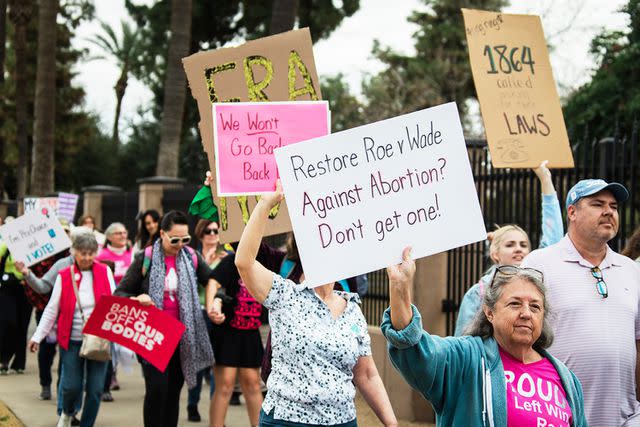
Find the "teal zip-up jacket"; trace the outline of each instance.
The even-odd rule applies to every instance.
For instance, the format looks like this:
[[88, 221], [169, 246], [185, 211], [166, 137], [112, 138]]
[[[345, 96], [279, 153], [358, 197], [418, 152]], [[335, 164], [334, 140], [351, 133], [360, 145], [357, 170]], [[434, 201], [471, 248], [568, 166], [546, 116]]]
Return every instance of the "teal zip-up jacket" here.
[[[436, 423], [438, 427], [453, 426], [476, 427], [507, 427], [506, 385], [503, 366], [499, 353], [497, 342], [493, 338], [485, 339], [469, 336], [444, 338], [428, 334], [422, 327], [421, 316], [412, 304], [413, 316], [411, 323], [403, 330], [397, 331], [391, 326], [390, 309], [385, 310], [381, 326], [382, 332], [388, 342], [388, 350], [391, 361], [407, 382], [430, 402], [436, 414]], [[577, 427], [588, 426], [584, 413], [582, 388], [576, 376], [562, 363], [544, 350], [536, 349], [540, 354], [551, 362], [560, 376], [567, 400], [571, 408], [573, 420], [571, 425]]]

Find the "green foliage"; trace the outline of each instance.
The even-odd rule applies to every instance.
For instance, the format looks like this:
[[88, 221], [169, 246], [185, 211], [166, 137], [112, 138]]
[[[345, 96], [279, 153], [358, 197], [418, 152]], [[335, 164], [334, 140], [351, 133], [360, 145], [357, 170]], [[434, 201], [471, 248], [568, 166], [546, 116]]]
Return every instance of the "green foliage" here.
[[588, 127], [589, 133], [595, 137], [613, 136], [617, 124], [623, 129], [630, 129], [634, 120], [640, 114], [640, 87], [638, 83], [640, 75], [638, 67], [640, 60], [640, 0], [631, 0], [621, 11], [629, 15], [630, 25], [627, 31], [605, 31], [595, 37], [591, 44], [591, 52], [597, 64], [592, 79], [570, 95], [564, 108], [564, 116], [570, 135], [582, 135], [584, 128]]
[[[86, 53], [71, 46], [71, 40], [75, 30], [80, 23], [92, 17], [93, 7], [91, 2], [84, 0], [61, 0], [58, 16], [56, 61], [56, 85], [55, 178], [56, 190], [77, 191], [94, 177], [98, 177], [104, 183], [108, 183], [109, 174], [95, 175], [90, 169], [91, 165], [78, 160], [84, 155], [93, 152], [102, 137], [95, 118], [83, 111], [84, 89], [71, 84], [75, 74], [73, 67]], [[7, 191], [10, 198], [15, 197], [18, 157], [16, 140], [15, 107], [15, 55], [13, 47], [13, 25], [8, 25], [8, 44], [5, 68], [8, 77], [5, 81], [3, 96], [5, 102], [3, 108], [6, 119], [0, 125], [0, 131], [6, 143], [5, 160], [7, 179]], [[29, 122], [27, 128], [31, 142], [33, 129], [34, 94], [37, 57], [37, 7], [34, 7], [27, 31], [27, 56], [28, 106]], [[102, 165], [102, 160], [109, 156], [96, 156], [96, 164]]]
[[350, 92], [348, 83], [344, 81], [344, 75], [341, 73], [335, 76], [326, 78], [321, 78], [321, 89], [324, 99], [328, 100], [330, 105], [332, 126], [332, 131], [336, 132], [365, 124], [364, 122], [362, 105]]
[[418, 30], [413, 34], [415, 54], [411, 55], [402, 54], [381, 46], [377, 41], [372, 52], [385, 66], [385, 70], [363, 82], [363, 94], [366, 99], [364, 114], [368, 121], [379, 120], [455, 100], [463, 119], [466, 112], [466, 101], [476, 95], [470, 69], [463, 20], [460, 8], [471, 8], [489, 10], [499, 10], [509, 3], [505, 0], [423, 0], [426, 9], [422, 11], [414, 11], [407, 21], [418, 25]]
[[[125, 5], [130, 14], [137, 23], [142, 44], [141, 66], [132, 71], [135, 77], [147, 85], [154, 94], [153, 104], [150, 108], [151, 119], [133, 126], [133, 136], [123, 148], [123, 163], [127, 172], [121, 179], [123, 188], [130, 188], [137, 178], [155, 175], [147, 162], [156, 162], [164, 92], [162, 88], [165, 74], [170, 18], [170, 2], [166, 0], [158, 1], [149, 6], [126, 0]], [[272, 1], [229, 0], [220, 2], [194, 1], [190, 52], [219, 48], [231, 40], [250, 40], [267, 35], [271, 19]], [[359, 0], [343, 0], [340, 8], [330, 1], [318, 0], [300, 0], [298, 10], [298, 23], [300, 27], [309, 26], [314, 41], [328, 36], [340, 23], [342, 19], [355, 13], [359, 7]], [[179, 175], [191, 182], [200, 182], [204, 171], [208, 168], [208, 163], [200, 141], [197, 125], [200, 119], [195, 101], [189, 97], [185, 109], [180, 154]]]

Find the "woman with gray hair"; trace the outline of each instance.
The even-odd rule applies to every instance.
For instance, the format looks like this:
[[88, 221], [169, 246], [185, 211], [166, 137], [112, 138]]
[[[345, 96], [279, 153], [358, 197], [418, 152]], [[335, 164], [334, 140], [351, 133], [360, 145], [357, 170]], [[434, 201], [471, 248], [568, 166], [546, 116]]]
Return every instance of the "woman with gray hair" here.
[[[113, 222], [105, 230], [106, 241], [104, 246], [97, 255], [96, 260], [108, 265], [113, 264], [114, 279], [117, 287], [132, 262], [133, 252], [128, 240], [128, 233], [126, 227], [121, 222]], [[117, 356], [112, 359], [108, 365], [102, 397], [102, 402], [112, 402], [114, 399], [111, 393], [112, 385], [114, 390], [119, 390], [120, 388], [116, 378]], [[113, 351], [114, 356], [117, 355], [117, 351]]]
[[80, 425], [84, 427], [94, 426], [99, 408], [106, 371], [108, 362], [102, 362], [80, 358], [79, 353], [82, 342], [83, 319], [88, 319], [100, 297], [104, 295], [111, 295], [116, 286], [110, 269], [103, 264], [94, 261], [98, 247], [98, 243], [93, 235], [84, 233], [76, 236], [72, 245], [73, 263], [68, 267], [61, 270], [56, 279], [51, 296], [36, 330], [28, 346], [32, 352], [37, 351], [40, 343], [48, 334], [57, 321], [57, 336], [60, 349], [61, 370], [60, 379], [60, 394], [58, 398], [62, 400], [62, 412], [57, 427], [69, 427], [75, 410], [75, 402], [82, 393], [84, 383], [86, 392]]
[[99, 253], [95, 260], [102, 261], [109, 261], [114, 263], [114, 278], [117, 286], [124, 276], [128, 268], [132, 261], [132, 249], [128, 241], [128, 233], [126, 227], [121, 222], [114, 222], [108, 226], [105, 232], [106, 240], [105, 245]]
[[416, 266], [410, 255], [410, 248], [405, 248], [402, 263], [387, 269], [390, 291], [390, 308], [385, 311], [381, 328], [388, 342], [391, 361], [411, 386], [422, 394], [433, 405], [437, 426], [587, 426], [581, 385], [573, 373], [562, 363], [545, 351], [554, 340], [546, 318], [549, 312], [542, 272], [510, 265], [499, 266], [483, 296], [482, 308], [467, 330], [468, 336], [440, 338], [423, 331], [419, 312], [411, 303], [411, 292]]

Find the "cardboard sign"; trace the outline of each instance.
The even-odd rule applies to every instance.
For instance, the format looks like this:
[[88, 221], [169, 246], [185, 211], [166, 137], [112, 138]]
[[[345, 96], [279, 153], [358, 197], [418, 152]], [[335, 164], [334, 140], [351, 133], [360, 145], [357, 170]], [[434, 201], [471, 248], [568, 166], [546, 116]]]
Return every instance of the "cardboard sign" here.
[[82, 332], [92, 334], [122, 345], [139, 355], [161, 371], [164, 372], [183, 334], [185, 327], [181, 322], [154, 307], [143, 307], [136, 301], [126, 298], [114, 296], [103, 296], [98, 301]]
[[0, 239], [6, 243], [11, 253], [14, 260], [24, 262], [27, 267], [31, 266], [64, 250], [71, 246], [71, 242], [57, 218], [52, 215], [44, 215], [40, 212], [36, 211], [31, 211], [0, 227]]
[[276, 158], [306, 279], [312, 287], [365, 273], [400, 262], [403, 247], [412, 246], [412, 257], [419, 258], [485, 239], [486, 233], [459, 118], [454, 102], [277, 149]]
[[327, 101], [305, 102], [234, 103], [213, 104], [213, 109], [215, 144], [217, 194], [221, 196], [244, 195], [251, 195], [274, 191], [278, 176], [277, 167], [273, 153], [275, 148], [314, 138], [328, 135], [330, 131], [329, 105]]
[[52, 216], [53, 218], [57, 218], [59, 213], [59, 201], [58, 197], [25, 197], [23, 201], [24, 213], [27, 213], [36, 211], [40, 212], [44, 215], [48, 216]]
[[67, 219], [71, 224], [75, 217], [79, 197], [77, 194], [60, 192], [58, 198], [58, 216]]
[[547, 46], [539, 17], [531, 15], [516, 15], [476, 10], [462, 9], [464, 19], [472, 73], [480, 105], [493, 166], [500, 168], [536, 168], [543, 160], [549, 160], [548, 168], [574, 168], [573, 158], [551, 67]]
[[[211, 104], [217, 102], [309, 101], [322, 99], [313, 54], [311, 37], [308, 28], [305, 28], [247, 42], [241, 46], [197, 53], [182, 59], [192, 96], [197, 102], [201, 121], [199, 127], [204, 149], [207, 153], [213, 177], [216, 177], [215, 166]], [[219, 208], [221, 227], [220, 238], [222, 242], [231, 242], [238, 241], [252, 210], [257, 202], [256, 197], [220, 198], [215, 193], [216, 185], [212, 185], [214, 192], [214, 201]], [[265, 236], [290, 231], [291, 225], [284, 202], [275, 212], [265, 231]]]

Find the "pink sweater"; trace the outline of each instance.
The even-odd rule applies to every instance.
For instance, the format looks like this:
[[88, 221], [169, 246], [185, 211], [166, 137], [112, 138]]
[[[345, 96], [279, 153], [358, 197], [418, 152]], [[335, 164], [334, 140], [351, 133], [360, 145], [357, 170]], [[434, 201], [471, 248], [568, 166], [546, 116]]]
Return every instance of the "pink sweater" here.
[[128, 268], [132, 261], [132, 250], [130, 247], [121, 254], [118, 254], [112, 250], [110, 246], [105, 246], [100, 252], [97, 256], [95, 260], [102, 261], [111, 261], [115, 264], [114, 279], [117, 286], [121, 280], [124, 276]]

